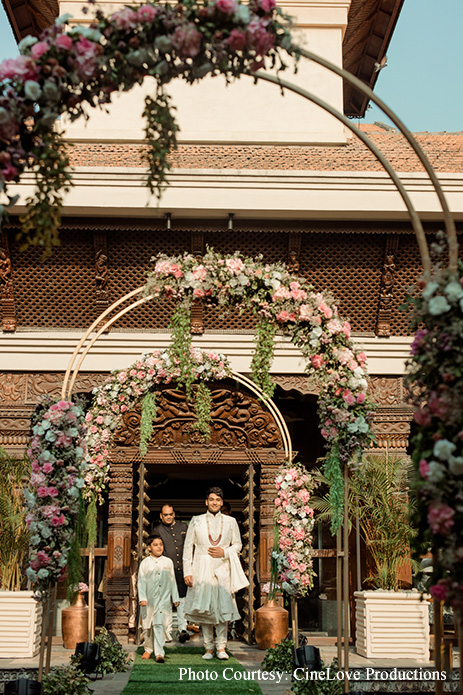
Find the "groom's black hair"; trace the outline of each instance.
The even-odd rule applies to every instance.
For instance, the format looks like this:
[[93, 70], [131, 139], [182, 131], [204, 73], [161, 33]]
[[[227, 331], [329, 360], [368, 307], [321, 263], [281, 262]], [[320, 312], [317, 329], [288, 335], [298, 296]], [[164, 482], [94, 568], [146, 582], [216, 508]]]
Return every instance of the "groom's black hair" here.
[[218, 496], [223, 500], [224, 496], [224, 494], [221, 488], [217, 487], [211, 487], [207, 490], [206, 495], [206, 500], [212, 494], [214, 494]]

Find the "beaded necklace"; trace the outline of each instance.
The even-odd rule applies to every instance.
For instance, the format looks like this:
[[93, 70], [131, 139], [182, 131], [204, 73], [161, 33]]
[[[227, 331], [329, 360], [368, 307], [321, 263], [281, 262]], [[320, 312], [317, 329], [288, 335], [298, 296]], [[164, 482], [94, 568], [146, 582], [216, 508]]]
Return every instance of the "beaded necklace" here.
[[218, 546], [222, 538], [223, 524], [223, 515], [221, 515], [220, 531], [219, 535], [217, 539], [213, 539], [210, 532], [209, 519], [209, 518], [206, 514], [206, 519], [208, 534], [208, 539], [212, 546]]

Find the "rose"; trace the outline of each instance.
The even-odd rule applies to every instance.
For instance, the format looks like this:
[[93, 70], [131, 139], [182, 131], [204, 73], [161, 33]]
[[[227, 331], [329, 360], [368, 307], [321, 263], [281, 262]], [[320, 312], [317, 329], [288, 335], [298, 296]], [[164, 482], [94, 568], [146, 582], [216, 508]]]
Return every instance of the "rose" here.
[[431, 586], [429, 590], [433, 598], [439, 601], [446, 601], [448, 597], [449, 589], [448, 584], [446, 580], [439, 580], [437, 584]]
[[231, 258], [226, 260], [226, 266], [230, 273], [234, 275], [239, 275], [245, 268], [244, 264], [241, 259], [237, 258]]
[[55, 46], [64, 50], [68, 50], [68, 51], [72, 48], [73, 44], [73, 40], [72, 39], [69, 35], [65, 34], [60, 34], [55, 40]]
[[38, 61], [44, 54], [50, 50], [50, 45], [45, 41], [39, 41], [32, 46], [30, 50], [30, 54], [35, 61]]
[[139, 7], [137, 12], [138, 18], [141, 22], [152, 23], [157, 13], [155, 8], [151, 5], [144, 5]]
[[310, 357], [311, 363], [314, 368], [318, 369], [322, 367], [324, 363], [323, 357], [319, 354], [315, 354]]
[[454, 525], [454, 520], [455, 510], [444, 504], [439, 502], [437, 503], [432, 503], [428, 511], [428, 522], [434, 534], [446, 535]]
[[419, 460], [419, 472], [421, 476], [423, 479], [427, 479], [427, 478], [429, 474], [429, 466], [428, 462], [424, 459]]
[[172, 45], [181, 56], [193, 58], [197, 56], [200, 52], [202, 35], [197, 31], [193, 24], [180, 25], [176, 27], [172, 36]]
[[134, 29], [137, 25], [138, 21], [138, 17], [137, 12], [127, 7], [123, 9], [116, 12], [111, 15], [110, 20], [119, 29], [127, 30], [128, 29]]
[[230, 15], [234, 14], [237, 8], [237, 3], [233, 0], [215, 0], [215, 5], [216, 9], [225, 14]]
[[245, 32], [235, 28], [230, 32], [230, 36], [227, 40], [229, 47], [231, 51], [242, 51], [246, 47], [247, 43], [247, 36]]

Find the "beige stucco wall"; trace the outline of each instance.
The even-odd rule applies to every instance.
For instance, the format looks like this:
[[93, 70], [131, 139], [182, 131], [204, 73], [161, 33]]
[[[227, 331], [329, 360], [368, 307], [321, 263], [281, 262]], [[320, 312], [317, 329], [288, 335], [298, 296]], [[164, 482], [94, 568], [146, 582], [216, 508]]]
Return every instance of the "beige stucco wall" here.
[[[179, 80], [168, 87], [178, 110], [177, 114], [180, 127], [179, 142], [291, 143], [296, 144], [318, 143], [341, 144], [346, 142], [346, 134], [343, 125], [327, 113], [299, 96], [288, 93], [282, 96], [277, 86], [263, 83], [255, 85], [249, 77], [243, 78], [228, 86], [222, 77], [204, 79], [199, 83], [191, 86]], [[294, 38], [297, 42], [338, 65], [342, 64], [342, 40], [347, 23], [347, 17], [350, 0], [284, 0], [278, 4], [295, 20]], [[135, 141], [143, 139], [143, 123], [141, 116], [144, 98], [150, 87], [148, 79], [142, 87], [136, 88], [129, 93], [116, 95], [109, 114], [99, 111], [92, 111], [90, 120], [86, 123], [79, 121], [72, 123], [61, 121], [70, 140], [111, 141]], [[300, 61], [297, 75], [290, 69], [284, 72], [283, 77], [307, 89], [342, 111], [342, 82], [340, 78], [304, 59]], [[81, 0], [67, 0], [60, 3], [60, 14], [69, 13], [80, 22], [89, 22], [88, 18], [81, 13]], [[100, 2], [104, 10], [109, 13], [117, 7], [116, 3]]]

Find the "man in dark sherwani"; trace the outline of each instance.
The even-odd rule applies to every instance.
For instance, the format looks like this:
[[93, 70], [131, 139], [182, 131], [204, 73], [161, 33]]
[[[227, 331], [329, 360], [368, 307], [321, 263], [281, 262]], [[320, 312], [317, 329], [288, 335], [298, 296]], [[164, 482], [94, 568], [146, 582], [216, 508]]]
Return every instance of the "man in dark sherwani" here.
[[[172, 505], [168, 503], [164, 503], [161, 508], [160, 515], [160, 522], [152, 530], [162, 538], [164, 545], [164, 555], [173, 560], [176, 581], [180, 600], [177, 610], [177, 616], [179, 635], [178, 640], [183, 643], [191, 638], [187, 630], [187, 623], [184, 612], [184, 604], [187, 588], [184, 582], [183, 569], [183, 549], [186, 533], [188, 528], [186, 523], [175, 520], [175, 512]], [[170, 618], [167, 623], [166, 628], [166, 641], [172, 640], [172, 612]]]

